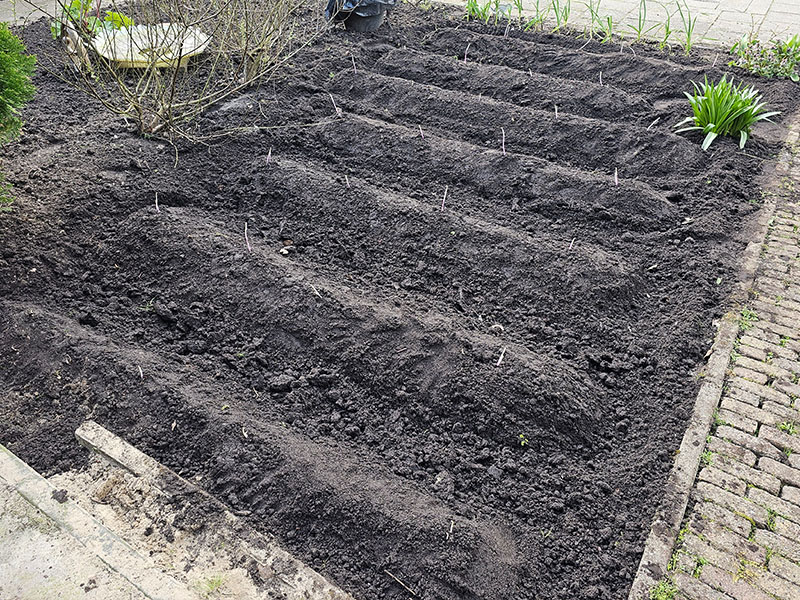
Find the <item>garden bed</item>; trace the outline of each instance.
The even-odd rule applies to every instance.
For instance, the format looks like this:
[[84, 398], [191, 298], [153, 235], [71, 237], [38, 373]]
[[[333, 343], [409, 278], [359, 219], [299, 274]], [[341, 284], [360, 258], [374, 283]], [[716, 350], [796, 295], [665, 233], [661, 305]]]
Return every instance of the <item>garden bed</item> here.
[[[777, 125], [760, 124], [744, 153], [730, 140], [719, 140], [704, 154], [697, 136], [674, 136], [670, 128], [687, 114], [689, 81], [722, 76], [724, 57], [677, 59], [642, 46], [606, 46], [566, 36], [518, 33], [466, 24], [456, 12], [402, 9], [374, 36], [330, 31], [295, 59], [287, 77], [222, 105], [201, 119], [202, 131], [251, 128], [207, 145], [179, 143], [179, 162], [169, 144], [137, 137], [56, 79], [40, 73], [23, 140], [4, 151], [4, 169], [16, 187], [15, 211], [0, 217], [0, 395], [0, 443], [48, 474], [81, 463], [71, 433], [89, 416], [210, 492], [359, 599], [409, 597], [399, 580], [421, 598], [625, 598], [652, 518], [695, 397], [703, 361], [737, 276], [737, 264], [762, 200], [760, 180], [780, 146], [798, 87], [788, 82], [757, 80], [771, 108], [784, 111]], [[42, 20], [23, 33], [33, 51], [50, 43]]]

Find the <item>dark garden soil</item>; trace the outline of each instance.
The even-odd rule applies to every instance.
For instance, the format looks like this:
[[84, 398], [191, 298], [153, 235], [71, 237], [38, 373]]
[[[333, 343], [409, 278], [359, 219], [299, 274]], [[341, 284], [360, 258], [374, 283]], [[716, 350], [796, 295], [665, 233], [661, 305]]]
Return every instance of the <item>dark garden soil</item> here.
[[[202, 131], [303, 122], [307, 127], [251, 130], [204, 145], [181, 144], [177, 167], [172, 146], [140, 137], [46, 73], [37, 76], [38, 96], [26, 111], [26, 135], [4, 150], [3, 168], [16, 187], [15, 211], [0, 216], [0, 441], [47, 474], [82, 464], [71, 432], [90, 417], [199, 484], [361, 600], [410, 597], [387, 571], [425, 599], [625, 598], [697, 389], [697, 377], [714, 334], [712, 321], [724, 312], [761, 198], [759, 177], [769, 173], [799, 88], [788, 82], [757, 81], [771, 107], [785, 111], [777, 125], [760, 125], [744, 153], [728, 139], [701, 153], [698, 137], [670, 133], [689, 108], [682, 95], [692, 81], [723, 74], [713, 54], [680, 60], [641, 46], [622, 49], [559, 35], [523, 34], [467, 24], [455, 13], [401, 8], [377, 34], [359, 35], [333, 29], [294, 60], [288, 77], [220, 106], [201, 120]], [[32, 51], [48, 45], [46, 24], [40, 21], [24, 33]]]

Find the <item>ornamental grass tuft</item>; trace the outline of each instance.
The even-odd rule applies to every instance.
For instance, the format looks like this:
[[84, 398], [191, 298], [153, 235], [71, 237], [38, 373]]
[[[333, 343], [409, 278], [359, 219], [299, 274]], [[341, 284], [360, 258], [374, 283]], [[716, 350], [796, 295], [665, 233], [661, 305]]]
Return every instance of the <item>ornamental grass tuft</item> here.
[[743, 149], [750, 136], [752, 125], [761, 120], [768, 120], [779, 112], [765, 112], [765, 105], [759, 92], [752, 86], [746, 87], [741, 83], [735, 85], [732, 79], [728, 81], [724, 75], [718, 83], [709, 82], [707, 78], [702, 84], [693, 83], [695, 90], [694, 94], [685, 93], [695, 114], [678, 123], [674, 127], [683, 127], [675, 133], [690, 131], [700, 131], [706, 135], [701, 148], [705, 151], [718, 136], [739, 136], [739, 146]]

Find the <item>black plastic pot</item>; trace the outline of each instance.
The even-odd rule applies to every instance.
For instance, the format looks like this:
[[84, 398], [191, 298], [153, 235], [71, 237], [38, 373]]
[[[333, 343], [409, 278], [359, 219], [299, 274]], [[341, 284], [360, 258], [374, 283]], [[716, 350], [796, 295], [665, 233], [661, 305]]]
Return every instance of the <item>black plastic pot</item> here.
[[382, 4], [381, 9], [379, 13], [374, 15], [364, 16], [351, 12], [343, 21], [346, 29], [349, 31], [362, 32], [373, 32], [379, 29], [385, 18], [388, 11]]
[[375, 32], [383, 23], [386, 16], [395, 5], [398, 0], [329, 0], [324, 15], [325, 19], [344, 22], [346, 30], [357, 32]]

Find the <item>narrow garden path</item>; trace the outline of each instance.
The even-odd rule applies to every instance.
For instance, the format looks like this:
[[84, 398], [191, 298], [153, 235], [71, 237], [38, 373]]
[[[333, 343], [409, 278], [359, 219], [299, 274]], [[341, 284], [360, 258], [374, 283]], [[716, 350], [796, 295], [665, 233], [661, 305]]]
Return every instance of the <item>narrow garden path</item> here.
[[[654, 600], [792, 600], [800, 598], [800, 401], [800, 268], [800, 204], [794, 190], [800, 176], [796, 134], [791, 134], [790, 145], [778, 172], [775, 212], [770, 219], [753, 286], [738, 319], [738, 333], [730, 353], [719, 403], [714, 411], [685, 515], [668, 563], [660, 566], [648, 560], [648, 549], [631, 592], [631, 599], [650, 598]], [[663, 535], [656, 521], [648, 545], [652, 549]], [[726, 349], [719, 337], [715, 351]], [[686, 478], [673, 472], [674, 479]], [[678, 458], [675, 471], [681, 471]]]

